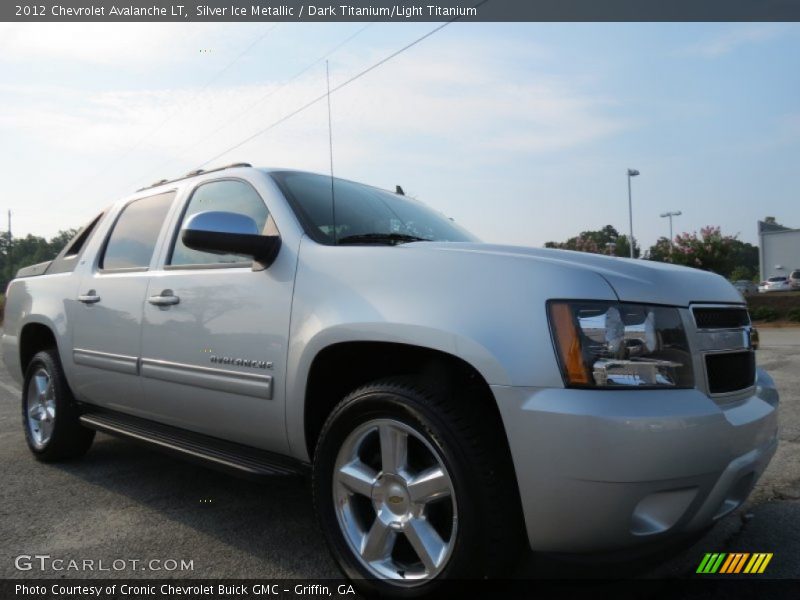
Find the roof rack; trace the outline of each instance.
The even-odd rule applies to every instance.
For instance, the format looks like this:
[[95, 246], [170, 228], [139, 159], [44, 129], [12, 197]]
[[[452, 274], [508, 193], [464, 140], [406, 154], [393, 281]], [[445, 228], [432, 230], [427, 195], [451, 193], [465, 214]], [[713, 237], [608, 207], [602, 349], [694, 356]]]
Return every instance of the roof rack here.
[[239, 162], [208, 170], [198, 169], [190, 172], [181, 177], [169, 180], [170, 179], [161, 179], [147, 186], [137, 189], [137, 192], [141, 191], [169, 183], [180, 181], [203, 174], [215, 172], [238, 167], [252, 167], [251, 163]]

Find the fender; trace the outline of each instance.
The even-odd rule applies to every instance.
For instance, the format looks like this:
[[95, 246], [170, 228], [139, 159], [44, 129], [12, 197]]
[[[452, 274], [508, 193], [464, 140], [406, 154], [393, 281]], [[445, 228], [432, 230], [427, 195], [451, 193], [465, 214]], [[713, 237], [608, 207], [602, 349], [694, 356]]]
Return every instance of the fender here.
[[[309, 461], [305, 436], [305, 399], [309, 374], [314, 360], [323, 350], [339, 343], [352, 342], [373, 342], [396, 343], [437, 351], [454, 356], [470, 364], [486, 381], [495, 382], [500, 385], [510, 385], [510, 376], [500, 362], [489, 350], [473, 340], [451, 332], [423, 326], [383, 322], [340, 324], [316, 331], [298, 332], [298, 336], [308, 340], [301, 344], [291, 344], [287, 366], [287, 400], [287, 430], [289, 446], [294, 457], [304, 461]], [[313, 328], [312, 324], [308, 323], [306, 329]]]
[[[42, 325], [51, 330], [54, 335], [66, 376], [69, 378], [72, 372], [72, 362], [71, 355], [66, 355], [61, 349], [71, 347], [71, 343], [67, 315], [67, 304], [72, 301], [63, 297], [65, 289], [64, 284], [68, 281], [69, 273], [65, 273], [32, 279], [16, 279], [9, 285], [5, 317], [6, 328], [3, 333], [3, 358], [12, 376], [20, 385], [24, 376], [22, 369], [20, 351], [20, 340], [21, 334], [27, 325], [36, 324]], [[28, 289], [31, 281], [36, 281], [36, 293], [32, 294]], [[72, 280], [75, 287], [73, 291], [77, 293], [76, 281]]]

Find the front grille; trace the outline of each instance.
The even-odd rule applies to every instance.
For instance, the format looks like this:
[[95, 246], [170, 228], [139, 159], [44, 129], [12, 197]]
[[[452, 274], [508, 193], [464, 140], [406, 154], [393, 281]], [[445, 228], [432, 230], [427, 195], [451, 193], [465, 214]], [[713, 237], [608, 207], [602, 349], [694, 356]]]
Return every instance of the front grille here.
[[753, 385], [755, 380], [755, 353], [751, 351], [709, 354], [705, 358], [710, 393], [715, 394], [727, 393], [745, 389]]
[[728, 308], [720, 307], [713, 307], [705, 308], [695, 307], [693, 310], [695, 321], [698, 329], [729, 329], [743, 327], [750, 325], [750, 320], [748, 312], [745, 308], [735, 307]]

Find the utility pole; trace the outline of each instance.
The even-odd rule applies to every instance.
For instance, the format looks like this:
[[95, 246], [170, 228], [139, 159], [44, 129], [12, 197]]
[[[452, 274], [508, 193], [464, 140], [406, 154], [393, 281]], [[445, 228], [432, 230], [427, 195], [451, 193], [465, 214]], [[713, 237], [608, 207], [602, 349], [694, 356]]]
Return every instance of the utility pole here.
[[12, 214], [10, 208], [8, 211], [8, 219], [7, 244], [8, 242], [7, 251], [8, 273], [8, 279], [10, 282], [14, 275], [13, 264], [12, 239], [12, 226], [11, 228]]

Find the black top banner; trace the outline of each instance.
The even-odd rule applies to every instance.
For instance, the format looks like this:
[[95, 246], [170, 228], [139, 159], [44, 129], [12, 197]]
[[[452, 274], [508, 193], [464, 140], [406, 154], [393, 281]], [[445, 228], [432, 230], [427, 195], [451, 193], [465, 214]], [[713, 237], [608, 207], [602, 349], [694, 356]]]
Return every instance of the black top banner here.
[[209, 21], [232, 22], [259, 21], [315, 22], [359, 21], [370, 22], [444, 21], [455, 20], [479, 22], [514, 21], [587, 22], [800, 21], [800, 0], [427, 0], [320, 0], [312, 2], [301, 0], [35, 0], [3, 0], [0, 4], [0, 21], [101, 22]]

